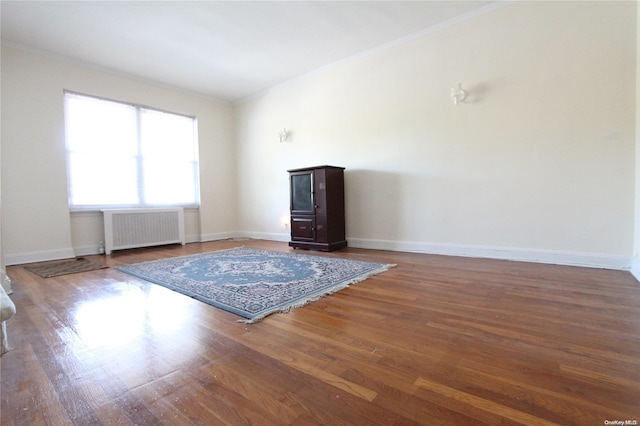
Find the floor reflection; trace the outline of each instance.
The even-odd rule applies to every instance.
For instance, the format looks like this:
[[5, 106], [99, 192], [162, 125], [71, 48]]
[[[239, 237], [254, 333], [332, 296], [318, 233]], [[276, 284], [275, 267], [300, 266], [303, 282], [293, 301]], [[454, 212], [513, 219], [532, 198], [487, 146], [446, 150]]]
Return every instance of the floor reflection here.
[[119, 294], [84, 302], [75, 311], [76, 327], [79, 336], [89, 349], [107, 346], [111, 347], [130, 344], [131, 342], [143, 338], [164, 339], [171, 339], [183, 329], [189, 317], [189, 300], [166, 289], [155, 285], [145, 289], [134, 286], [130, 286]]

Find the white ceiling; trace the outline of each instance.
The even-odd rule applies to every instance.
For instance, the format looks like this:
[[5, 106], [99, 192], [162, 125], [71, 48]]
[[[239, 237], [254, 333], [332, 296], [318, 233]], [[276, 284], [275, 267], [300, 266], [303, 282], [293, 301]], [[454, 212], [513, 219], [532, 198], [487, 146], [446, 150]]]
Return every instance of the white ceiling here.
[[294, 78], [386, 45], [398, 42], [492, 7], [496, 1], [199, 1], [104, 1], [4, 1], [0, 2], [2, 42], [14, 46], [35, 49], [139, 78], [185, 89], [232, 102], [242, 99]]

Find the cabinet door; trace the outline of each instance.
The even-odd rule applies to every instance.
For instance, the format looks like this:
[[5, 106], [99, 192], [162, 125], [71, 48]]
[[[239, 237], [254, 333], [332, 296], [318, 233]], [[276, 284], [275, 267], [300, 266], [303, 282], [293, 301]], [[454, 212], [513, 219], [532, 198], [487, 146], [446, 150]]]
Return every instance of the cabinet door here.
[[292, 240], [305, 241], [315, 241], [315, 221], [313, 217], [291, 217], [291, 232]]
[[313, 171], [307, 171], [305, 172], [300, 172], [292, 173], [290, 178], [291, 213], [299, 213], [314, 214], [314, 186]]

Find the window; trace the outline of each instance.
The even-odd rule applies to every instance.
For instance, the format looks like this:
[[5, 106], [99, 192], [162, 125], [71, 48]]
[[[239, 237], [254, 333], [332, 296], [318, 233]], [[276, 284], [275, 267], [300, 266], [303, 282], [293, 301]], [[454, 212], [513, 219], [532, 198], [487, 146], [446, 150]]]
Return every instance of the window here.
[[145, 107], [102, 99], [65, 91], [65, 114], [69, 199], [71, 209], [93, 209], [123, 207], [175, 206], [194, 207], [199, 205], [199, 190], [197, 144], [197, 123], [195, 118], [161, 111]]

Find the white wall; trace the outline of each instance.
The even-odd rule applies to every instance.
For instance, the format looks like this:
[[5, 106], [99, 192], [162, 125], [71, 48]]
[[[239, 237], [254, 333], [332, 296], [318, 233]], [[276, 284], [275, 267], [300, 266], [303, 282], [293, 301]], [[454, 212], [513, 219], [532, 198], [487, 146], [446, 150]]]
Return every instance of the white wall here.
[[[347, 236], [352, 246], [510, 258], [622, 268], [634, 254], [634, 239], [640, 242], [640, 231], [634, 231], [635, 172], [640, 163], [636, 158], [636, 82], [636, 2], [520, 2], [283, 85], [233, 107], [213, 100], [3, 45], [2, 50], [2, 251], [8, 264], [70, 256], [94, 250], [102, 236], [100, 214], [69, 215], [67, 203], [62, 94], [63, 88], [199, 116], [202, 208], [187, 213], [189, 239], [216, 239], [239, 234], [287, 241], [288, 168], [325, 164], [346, 166]], [[459, 82], [470, 92], [467, 101], [455, 108], [448, 91]], [[284, 126], [291, 130], [290, 142], [279, 144], [277, 135]]]
[[70, 215], [68, 207], [64, 134], [63, 89], [147, 105], [170, 111], [197, 116], [199, 131], [199, 148], [202, 203], [200, 210], [188, 212], [187, 231], [191, 240], [216, 238], [237, 230], [235, 189], [236, 165], [233, 141], [233, 110], [230, 105], [197, 95], [151, 84], [50, 57], [9, 47], [3, 45], [1, 74], [2, 94], [2, 193], [3, 251], [7, 264], [44, 260], [73, 256], [79, 252], [96, 252], [99, 241], [103, 240], [101, 215], [86, 213]]
[[[287, 239], [283, 223], [288, 207], [287, 169], [324, 164], [346, 167], [347, 235], [350, 245], [525, 259], [623, 268], [633, 253], [635, 150], [636, 2], [518, 2], [501, 9], [286, 84], [236, 106], [240, 227], [249, 235]], [[470, 93], [467, 101], [455, 108], [448, 91], [459, 82]], [[284, 126], [291, 130], [291, 142], [278, 143], [278, 133]]]
[[[11, 281], [7, 275], [5, 269], [5, 263], [3, 251], [2, 234], [2, 215], [0, 214], [0, 284], [8, 295], [12, 293], [11, 285]], [[2, 211], [2, 202], [1, 189], [0, 192], [0, 212]], [[1, 163], [1, 156], [2, 148], [0, 143], [0, 165]], [[1, 187], [2, 177], [0, 172], [0, 189]], [[1, 54], [0, 56], [0, 69], [1, 67]]]
[[[635, 216], [634, 248], [633, 257], [630, 266], [631, 273], [640, 281], [640, 32], [636, 26], [636, 88], [636, 132], [635, 153], [636, 169], [635, 182], [636, 186], [635, 191]], [[640, 7], [637, 7], [637, 22], [640, 22]], [[636, 0], [636, 5], [640, 4]]]

